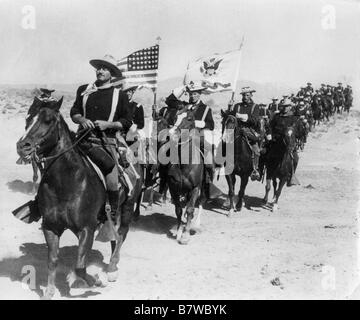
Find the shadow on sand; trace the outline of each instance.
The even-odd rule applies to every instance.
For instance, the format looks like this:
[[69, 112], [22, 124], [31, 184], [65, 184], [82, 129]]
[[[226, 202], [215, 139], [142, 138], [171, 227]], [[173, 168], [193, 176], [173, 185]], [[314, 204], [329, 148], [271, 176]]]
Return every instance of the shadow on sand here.
[[156, 234], [167, 234], [171, 228], [177, 225], [177, 221], [175, 217], [170, 216], [160, 213], [154, 213], [146, 216], [141, 215], [138, 220], [131, 224], [131, 230], [138, 230], [145, 231]]
[[24, 193], [27, 194], [35, 194], [37, 190], [38, 186], [38, 185], [36, 182], [35, 184], [31, 181], [24, 182], [21, 180], [17, 180], [11, 181], [6, 184], [11, 191]]
[[[22, 256], [15, 258], [5, 258], [0, 261], [0, 277], [6, 277], [13, 281], [22, 282], [22, 279], [29, 273], [29, 269], [23, 267], [30, 266], [34, 268], [36, 273], [36, 289], [33, 290], [41, 297], [43, 294], [42, 287], [46, 287], [47, 283], [47, 258], [48, 252], [46, 244], [24, 243], [19, 248], [22, 253]], [[100, 292], [93, 291], [89, 288], [83, 293], [79, 295], [71, 295], [69, 285], [66, 279], [69, 273], [74, 270], [77, 254], [78, 246], [68, 246], [60, 248], [59, 255], [59, 261], [57, 269], [56, 282], [56, 286], [59, 291], [61, 296], [65, 296], [68, 298], [85, 298], [96, 295], [101, 294]], [[88, 255], [87, 264], [90, 265], [94, 264], [103, 269], [104, 269], [106, 265], [103, 261], [104, 257], [98, 250], [91, 250]]]

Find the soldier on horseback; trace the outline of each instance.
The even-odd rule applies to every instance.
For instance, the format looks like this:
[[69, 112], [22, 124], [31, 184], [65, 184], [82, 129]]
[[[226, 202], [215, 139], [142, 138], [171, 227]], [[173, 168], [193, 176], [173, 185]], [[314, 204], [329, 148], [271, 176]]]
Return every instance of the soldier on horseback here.
[[260, 135], [260, 125], [259, 110], [259, 106], [254, 103], [252, 99], [252, 95], [255, 90], [251, 90], [247, 87], [242, 89], [242, 102], [235, 104], [233, 110], [238, 120], [239, 125], [243, 133], [247, 138], [252, 151], [253, 167], [253, 171], [251, 174], [251, 179], [260, 181], [259, 166], [260, 149], [259, 145]]
[[312, 96], [314, 92], [314, 90], [312, 86], [312, 83], [308, 82], [307, 85], [304, 90], [306, 92], [304, 93], [309, 93], [310, 96]]
[[44, 88], [40, 88], [41, 94], [39, 97], [40, 100], [49, 100], [54, 101], [55, 99], [50, 95], [56, 90], [52, 89], [52, 90]]
[[271, 119], [274, 115], [274, 114], [278, 112], [278, 102], [277, 104], [278, 98], [272, 98], [272, 103], [269, 104], [268, 109], [270, 111]]
[[[267, 139], [275, 143], [279, 141], [284, 138], [285, 134], [289, 127], [293, 127], [298, 119], [294, 114], [293, 109], [293, 103], [287, 98], [280, 106], [280, 113], [273, 118], [270, 123], [270, 131], [268, 132]], [[288, 182], [288, 186], [291, 185], [290, 179]]]
[[[119, 131], [126, 133], [129, 129], [132, 122], [128, 98], [126, 94], [113, 86], [111, 82], [111, 77], [121, 77], [121, 71], [117, 68], [115, 59], [110, 56], [106, 56], [102, 59], [90, 60], [90, 64], [96, 69], [96, 74], [97, 80], [93, 83], [81, 86], [77, 89], [76, 99], [70, 112], [71, 117], [74, 122], [80, 125], [78, 129], [93, 129], [86, 139], [90, 146], [95, 146], [98, 150], [102, 150], [113, 158], [116, 153], [117, 142], [115, 134]], [[105, 177], [109, 202], [112, 216], [117, 213], [119, 205], [119, 191], [118, 187], [119, 181], [118, 165], [113, 165], [112, 169], [107, 173]], [[117, 161], [116, 157], [113, 161]]]

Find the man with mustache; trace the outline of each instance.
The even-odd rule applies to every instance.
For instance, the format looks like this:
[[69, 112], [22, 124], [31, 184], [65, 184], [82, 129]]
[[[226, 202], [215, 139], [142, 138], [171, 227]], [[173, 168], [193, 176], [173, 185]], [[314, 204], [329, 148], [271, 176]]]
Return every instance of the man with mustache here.
[[[116, 133], [119, 131], [126, 134], [132, 123], [131, 114], [129, 111], [128, 98], [126, 94], [114, 86], [110, 79], [113, 77], [122, 77], [121, 71], [116, 67], [116, 60], [111, 56], [107, 55], [102, 59], [90, 60], [90, 64], [96, 69], [96, 82], [80, 86], [77, 91], [76, 99], [70, 112], [72, 120], [79, 125], [79, 129], [94, 129], [85, 139], [92, 147], [104, 149], [107, 154], [116, 155]], [[116, 164], [112, 169], [105, 177], [109, 203], [111, 207], [111, 214], [114, 216], [118, 210], [119, 204], [118, 174], [118, 168]]]

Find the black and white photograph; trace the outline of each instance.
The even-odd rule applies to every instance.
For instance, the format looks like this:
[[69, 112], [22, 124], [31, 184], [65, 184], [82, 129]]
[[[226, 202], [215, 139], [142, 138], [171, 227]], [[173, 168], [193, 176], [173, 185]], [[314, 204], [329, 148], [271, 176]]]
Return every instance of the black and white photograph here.
[[[224, 300], [360, 300], [359, 200], [360, 185], [360, 1], [348, 0], [0, 0], [0, 154], [0, 300], [131, 300], [140, 303], [129, 311], [134, 317], [184, 315], [230, 316]], [[177, 309], [151, 307], [151, 302], [194, 300], [193, 305], [179, 305]]]

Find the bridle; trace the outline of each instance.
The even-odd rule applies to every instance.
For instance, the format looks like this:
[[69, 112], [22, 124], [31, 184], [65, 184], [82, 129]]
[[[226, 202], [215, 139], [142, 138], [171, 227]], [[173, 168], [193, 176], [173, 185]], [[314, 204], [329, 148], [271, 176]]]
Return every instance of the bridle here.
[[[57, 158], [58, 158], [71, 150], [77, 146], [88, 134], [92, 129], [92, 128], [85, 130], [82, 134], [74, 143], [64, 150], [54, 155], [53, 155], [46, 157], [39, 157], [38, 152], [40, 148], [42, 143], [47, 140], [48, 137], [53, 133], [55, 129], [52, 128], [47, 131], [43, 137], [42, 136], [36, 144], [35, 142], [34, 148], [30, 155], [37, 163], [42, 164], [52, 159], [54, 163]], [[58, 125], [56, 125], [58, 131], [56, 144], [57, 144], [60, 138], [60, 129]], [[59, 121], [59, 117], [56, 117], [57, 121]]]
[[[237, 118], [234, 115], [230, 114], [228, 115], [227, 115], [224, 125], [224, 131], [226, 130], [226, 125], [229, 120], [229, 118], [233, 119], [234, 123], [235, 123], [235, 127], [232, 129], [236, 130], [234, 129], [238, 128]], [[234, 144], [238, 138], [241, 138], [241, 134], [236, 137], [234, 137]], [[223, 131], [222, 136], [222, 142], [223, 140], [224, 132]]]

